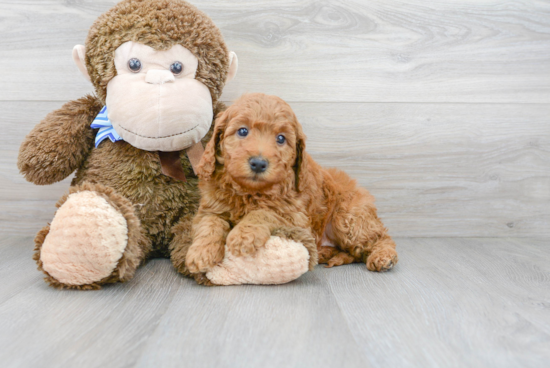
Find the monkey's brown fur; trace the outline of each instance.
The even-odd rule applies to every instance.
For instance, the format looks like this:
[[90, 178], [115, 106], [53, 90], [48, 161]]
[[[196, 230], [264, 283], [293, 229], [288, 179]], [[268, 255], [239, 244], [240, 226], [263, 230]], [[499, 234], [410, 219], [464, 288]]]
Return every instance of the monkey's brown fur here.
[[[227, 244], [227, 249], [236, 255], [253, 253], [266, 242], [274, 228], [285, 226], [294, 226], [311, 230], [320, 249], [320, 263], [328, 263], [329, 267], [354, 262], [364, 262], [370, 271], [384, 271], [391, 268], [398, 261], [395, 245], [377, 215], [373, 197], [345, 173], [336, 169], [323, 169], [305, 151], [305, 136], [295, 115], [289, 105], [279, 98], [260, 94], [250, 94], [242, 97], [217, 118], [212, 139], [208, 144], [199, 168], [201, 204], [193, 226], [194, 240], [187, 256], [187, 264], [191, 272], [204, 272], [223, 260], [223, 245]], [[251, 170], [248, 159], [260, 156], [268, 161], [267, 171], [256, 175]], [[336, 247], [321, 246], [325, 232]], [[241, 127], [248, 128], [248, 135], [244, 138], [236, 135]], [[286, 143], [279, 144], [275, 141], [280, 133], [286, 137]]]
[[[132, 277], [137, 266], [147, 257], [158, 256], [172, 257], [180, 272], [186, 273], [183, 262], [188, 244], [185, 236], [191, 225], [190, 219], [197, 209], [199, 197], [196, 178], [184, 151], [180, 154], [183, 169], [188, 180], [184, 182], [162, 175], [158, 154], [138, 149], [123, 141], [113, 143], [107, 139], [94, 149], [94, 140], [97, 130], [89, 128], [91, 123], [105, 104], [107, 83], [117, 74], [114, 64], [114, 50], [127, 41], [139, 42], [160, 50], [166, 50], [178, 43], [192, 52], [199, 60], [196, 78], [211, 90], [215, 115], [226, 107], [218, 101], [228, 72], [229, 53], [219, 31], [210, 18], [186, 2], [171, 0], [124, 0], [99, 18], [92, 27], [86, 42], [86, 62], [88, 71], [97, 94], [72, 101], [50, 114], [30, 132], [21, 146], [18, 161], [18, 167], [27, 180], [39, 185], [51, 184], [65, 178], [76, 170], [70, 193], [83, 190], [95, 191], [122, 213], [128, 224], [128, 245], [117, 267], [109, 277], [91, 285], [64, 285], [46, 273], [46, 281], [55, 287], [83, 289], [98, 288], [100, 284], [127, 280]], [[40, 249], [49, 230], [46, 226], [37, 236], [35, 258], [41, 270]], [[203, 140], [205, 144], [210, 138], [210, 132]], [[59, 201], [58, 208], [65, 201], [65, 197]]]
[[114, 62], [114, 50], [124, 43], [129, 41], [138, 42], [158, 50], [167, 50], [176, 44], [180, 44], [189, 50], [199, 61], [196, 79], [209, 88], [215, 105], [221, 95], [229, 66], [229, 52], [218, 29], [209, 17], [192, 5], [184, 1], [164, 0], [124, 0], [98, 18], [90, 30], [86, 42], [86, 62], [89, 75], [95, 87], [100, 100], [105, 101], [107, 84], [117, 74]]

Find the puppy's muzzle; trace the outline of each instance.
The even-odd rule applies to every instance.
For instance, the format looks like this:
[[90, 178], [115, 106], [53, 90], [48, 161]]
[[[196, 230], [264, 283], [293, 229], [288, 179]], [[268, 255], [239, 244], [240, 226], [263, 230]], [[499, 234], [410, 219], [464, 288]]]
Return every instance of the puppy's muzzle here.
[[268, 161], [260, 157], [253, 157], [249, 159], [249, 164], [252, 171], [258, 174], [265, 172], [268, 166]]

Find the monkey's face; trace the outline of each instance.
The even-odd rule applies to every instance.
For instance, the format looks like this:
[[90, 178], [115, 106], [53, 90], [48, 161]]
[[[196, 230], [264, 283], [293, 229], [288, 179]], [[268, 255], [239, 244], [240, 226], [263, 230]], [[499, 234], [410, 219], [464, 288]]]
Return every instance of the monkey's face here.
[[200, 141], [208, 131], [211, 125], [213, 116], [212, 98], [209, 89], [195, 78], [199, 60], [188, 50], [179, 44], [166, 51], [158, 51], [148, 46], [133, 42], [126, 42], [115, 50], [115, 64], [117, 75], [108, 82], [106, 100], [108, 116], [116, 131], [125, 141], [138, 148], [150, 151], [177, 151], [187, 148]]
[[199, 148], [196, 144], [206, 135], [212, 124], [213, 110], [220, 98], [224, 86], [236, 75], [238, 64], [237, 56], [228, 50], [219, 30], [208, 16], [184, 0], [121, 0], [93, 23], [86, 40], [86, 46], [76, 45], [73, 50], [73, 58], [78, 68], [93, 85], [98, 99], [105, 102], [109, 118], [118, 134], [127, 142], [140, 149], [151, 151], [178, 151], [195, 146], [195, 159]]

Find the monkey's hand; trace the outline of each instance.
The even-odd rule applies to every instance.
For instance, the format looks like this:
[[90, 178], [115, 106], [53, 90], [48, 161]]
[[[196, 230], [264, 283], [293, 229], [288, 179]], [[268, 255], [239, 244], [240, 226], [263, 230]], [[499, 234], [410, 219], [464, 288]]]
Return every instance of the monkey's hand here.
[[60, 109], [52, 112], [29, 133], [21, 145], [18, 158], [18, 168], [28, 181], [41, 185], [51, 184], [63, 180], [82, 165], [93, 146], [96, 131], [90, 128], [91, 123], [102, 108], [101, 102], [93, 96], [89, 96], [67, 103]]

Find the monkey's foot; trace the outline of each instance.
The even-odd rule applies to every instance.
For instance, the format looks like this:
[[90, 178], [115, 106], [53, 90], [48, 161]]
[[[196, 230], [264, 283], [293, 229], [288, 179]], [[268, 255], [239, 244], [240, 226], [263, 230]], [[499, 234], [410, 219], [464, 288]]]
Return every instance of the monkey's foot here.
[[279, 237], [271, 236], [264, 247], [260, 248], [253, 256], [236, 256], [226, 250], [224, 259], [222, 263], [206, 273], [206, 277], [214, 284], [219, 285], [258, 284], [283, 284], [295, 280], [303, 274], [308, 271], [310, 255], [307, 250], [302, 244], [289, 239], [284, 239]]
[[46, 280], [50, 285], [61, 288], [96, 289], [102, 284], [129, 280], [143, 257], [143, 239], [139, 230], [139, 223], [128, 201], [107, 188], [99, 187], [102, 192], [72, 188], [72, 192], [61, 204], [50, 226], [43, 229], [35, 238], [36, 248], [35, 260], [47, 276]]

